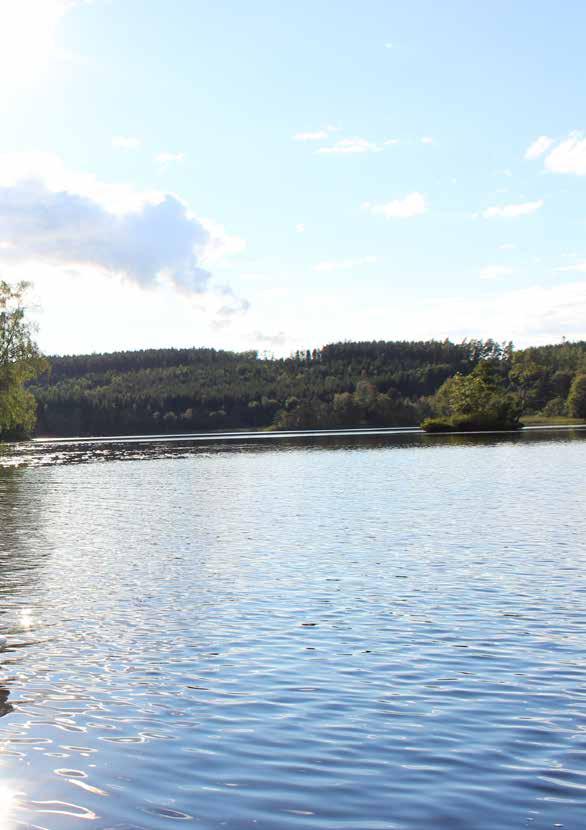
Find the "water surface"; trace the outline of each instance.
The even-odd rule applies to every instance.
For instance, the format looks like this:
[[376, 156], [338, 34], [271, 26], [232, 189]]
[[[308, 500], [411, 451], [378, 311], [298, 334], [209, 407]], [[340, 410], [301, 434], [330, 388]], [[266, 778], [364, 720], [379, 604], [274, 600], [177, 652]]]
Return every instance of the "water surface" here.
[[0, 636], [8, 637], [8, 649], [0, 654], [0, 828], [166, 828], [180, 822], [191, 827], [341, 830], [400, 830], [583, 827], [586, 810], [586, 514], [585, 506], [586, 432], [557, 431], [504, 436], [424, 436], [413, 434], [287, 438], [276, 441], [118, 441], [19, 445], [4, 452], [0, 470]]

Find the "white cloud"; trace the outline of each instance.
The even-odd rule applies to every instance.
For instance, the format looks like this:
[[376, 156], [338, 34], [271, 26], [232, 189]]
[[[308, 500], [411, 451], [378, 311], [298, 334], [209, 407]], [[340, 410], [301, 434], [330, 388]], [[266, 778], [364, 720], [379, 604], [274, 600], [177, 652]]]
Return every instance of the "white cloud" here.
[[247, 246], [245, 240], [235, 235], [230, 235], [222, 224], [200, 216], [199, 221], [208, 234], [208, 240], [201, 256], [201, 263], [208, 267], [223, 259], [228, 256], [236, 255], [243, 252]]
[[513, 243], [504, 243], [499, 246], [499, 250], [513, 250], [517, 248], [517, 246]]
[[41, 264], [92, 268], [120, 276], [143, 287], [152, 287], [162, 280], [185, 292], [205, 291], [211, 276], [204, 266], [221, 244], [222, 229], [195, 217], [177, 196], [167, 193], [140, 193], [124, 187], [99, 183], [93, 176], [70, 174], [57, 157], [43, 155], [33, 156], [0, 157], [0, 241], [7, 243], [0, 248], [0, 262]]
[[342, 270], [349, 270], [363, 265], [375, 263], [377, 260], [377, 256], [367, 256], [363, 257], [351, 259], [324, 261], [314, 266], [313, 270], [319, 272], [326, 272]]
[[49, 153], [14, 153], [0, 155], [0, 186], [9, 187], [25, 181], [33, 181], [42, 180], [51, 191], [70, 191], [96, 200], [110, 212], [120, 215], [139, 209], [146, 201], [159, 202], [162, 195], [158, 192], [138, 191], [128, 185], [99, 182], [93, 174], [81, 173], [67, 169], [60, 157]]
[[363, 203], [362, 208], [373, 215], [381, 215], [387, 218], [409, 218], [424, 214], [428, 209], [426, 200], [423, 194], [417, 192], [413, 192], [400, 199], [393, 200], [387, 203], [379, 204]]
[[552, 145], [555, 140], [547, 136], [540, 136], [529, 146], [525, 153], [525, 159], [530, 160], [535, 160], [545, 153]]
[[378, 152], [382, 149], [378, 145], [363, 138], [356, 137], [352, 138], [339, 139], [336, 143], [328, 147], [321, 147], [316, 151], [321, 154], [358, 154], [374, 152]]
[[532, 202], [529, 202], [488, 207], [483, 213], [484, 218], [513, 218], [525, 215], [532, 214], [544, 206], [544, 200], [540, 199]]
[[400, 143], [400, 139], [396, 138], [392, 138], [384, 141], [383, 144], [385, 146], [392, 146], [397, 145]]
[[129, 136], [117, 136], [112, 138], [112, 146], [119, 149], [123, 149], [127, 150], [136, 149], [140, 146], [140, 141], [138, 138]]
[[496, 265], [481, 267], [480, 274], [480, 278], [487, 280], [499, 279], [514, 274], [514, 269], [508, 266]]
[[305, 230], [305, 224], [301, 223], [299, 223], [295, 226], [295, 230], [299, 233], [303, 233]]
[[565, 174], [572, 174], [582, 176], [586, 176], [586, 135], [580, 131], [573, 131], [564, 139], [558, 142], [547, 136], [541, 136], [530, 145], [525, 154], [525, 159], [534, 160], [545, 155], [544, 164], [545, 169], [551, 172]]
[[165, 164], [184, 161], [185, 157], [184, 153], [161, 152], [155, 156], [155, 160], [161, 164]]
[[586, 175], [586, 138], [583, 133], [577, 132], [573, 132], [569, 137], [558, 144], [547, 156], [545, 160], [545, 168], [552, 172], [559, 173], [580, 175], [581, 176]]
[[425, 144], [430, 145], [434, 143], [434, 139], [429, 136], [425, 136], [420, 139], [421, 143]]
[[556, 267], [556, 271], [561, 272], [582, 273], [586, 273], [586, 261], [564, 266]]

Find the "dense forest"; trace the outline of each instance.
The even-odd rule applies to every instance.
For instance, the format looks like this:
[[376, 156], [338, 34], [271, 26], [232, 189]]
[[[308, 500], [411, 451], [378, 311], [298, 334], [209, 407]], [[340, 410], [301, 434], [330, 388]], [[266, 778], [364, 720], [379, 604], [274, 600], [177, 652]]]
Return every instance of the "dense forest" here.
[[515, 351], [512, 344], [473, 340], [456, 343], [445, 341], [413, 342], [342, 342], [281, 358], [262, 358], [255, 352], [238, 353], [211, 349], [163, 349], [49, 358], [50, 369], [27, 386], [37, 400], [37, 433], [55, 435], [166, 433], [251, 428], [298, 428], [309, 427], [414, 425], [435, 412], [434, 397], [448, 378], [471, 375], [479, 364], [487, 365], [503, 390], [519, 397], [524, 414], [580, 415], [580, 380], [586, 372], [586, 342], [567, 343]]

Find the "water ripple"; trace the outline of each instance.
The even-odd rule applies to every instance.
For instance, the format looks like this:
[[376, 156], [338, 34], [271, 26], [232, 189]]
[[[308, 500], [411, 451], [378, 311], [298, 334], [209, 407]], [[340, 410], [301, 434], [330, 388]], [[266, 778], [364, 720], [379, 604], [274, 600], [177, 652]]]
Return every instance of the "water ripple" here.
[[582, 827], [586, 806], [586, 512], [584, 508], [585, 434], [471, 438], [444, 442], [412, 435], [258, 446], [218, 441], [215, 447], [122, 446], [10, 450], [20, 461], [0, 470], [0, 634], [9, 641], [0, 658], [0, 828], [68, 830], [88, 824], [101, 830], [157, 830], [178, 822], [201, 828], [332, 830], [400, 830]]

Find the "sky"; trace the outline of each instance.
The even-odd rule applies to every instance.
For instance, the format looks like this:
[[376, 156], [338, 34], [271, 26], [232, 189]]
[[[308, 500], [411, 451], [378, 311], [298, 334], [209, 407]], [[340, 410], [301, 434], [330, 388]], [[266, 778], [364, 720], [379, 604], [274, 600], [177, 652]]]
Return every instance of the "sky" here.
[[0, 0], [0, 279], [32, 281], [31, 306], [42, 350], [53, 355], [168, 346], [208, 346], [281, 355], [335, 341], [489, 337], [523, 346], [586, 338], [586, 89], [582, 55], [586, 5], [581, 0], [472, 3], [462, 0], [300, 0], [292, 4], [247, 0]]

